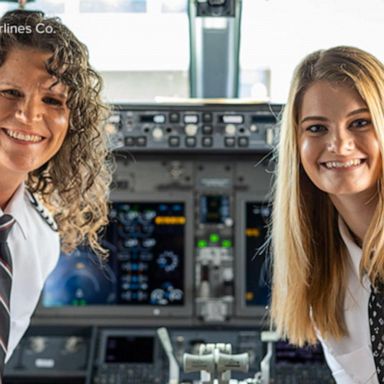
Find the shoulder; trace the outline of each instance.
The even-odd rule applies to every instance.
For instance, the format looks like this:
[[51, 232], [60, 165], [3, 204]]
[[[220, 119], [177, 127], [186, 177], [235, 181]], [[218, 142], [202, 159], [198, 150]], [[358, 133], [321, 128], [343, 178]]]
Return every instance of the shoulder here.
[[28, 197], [30, 203], [37, 212], [39, 215], [43, 220], [54, 232], [58, 232], [58, 227], [51, 214], [44, 206], [39, 200], [36, 195], [31, 192], [27, 190], [26, 189], [26, 193]]

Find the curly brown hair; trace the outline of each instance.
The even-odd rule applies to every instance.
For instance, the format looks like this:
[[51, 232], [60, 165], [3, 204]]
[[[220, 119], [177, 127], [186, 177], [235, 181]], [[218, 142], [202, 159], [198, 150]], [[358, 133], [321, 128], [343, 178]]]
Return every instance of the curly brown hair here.
[[51, 212], [58, 226], [61, 239], [61, 249], [65, 252], [72, 252], [80, 243], [89, 245], [98, 255], [105, 256], [107, 252], [99, 242], [98, 236], [101, 228], [107, 224], [109, 186], [111, 182], [112, 164], [107, 145], [107, 135], [105, 131], [105, 120], [108, 114], [108, 108], [101, 100], [102, 78], [90, 67], [88, 49], [57, 17], [47, 18], [42, 12], [17, 10], [6, 13], [0, 20], [0, 65], [4, 64], [8, 52], [15, 47], [25, 47], [53, 53], [46, 63], [47, 72], [53, 76], [60, 82], [68, 86], [68, 94], [67, 105], [70, 111], [68, 133], [58, 153], [42, 166], [29, 174], [26, 184], [30, 191], [37, 194]]

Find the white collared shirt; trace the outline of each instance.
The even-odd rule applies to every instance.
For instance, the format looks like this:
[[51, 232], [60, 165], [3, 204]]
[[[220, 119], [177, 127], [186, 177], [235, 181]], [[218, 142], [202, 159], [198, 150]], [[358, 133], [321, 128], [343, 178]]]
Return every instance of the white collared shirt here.
[[27, 329], [32, 315], [38, 302], [45, 280], [57, 263], [60, 251], [59, 234], [51, 229], [30, 202], [30, 201], [23, 183], [15, 193], [3, 212], [0, 208], [0, 215], [7, 213], [12, 215], [16, 221], [9, 234], [7, 242], [12, 256], [13, 268], [13, 276], [10, 306], [11, 320], [8, 346], [7, 361]]
[[346, 296], [344, 302], [344, 310], [346, 326], [348, 331], [348, 336], [344, 337], [340, 340], [328, 339], [324, 339], [320, 338], [324, 351], [327, 362], [337, 383], [342, 384], [379, 384], [376, 373], [375, 365], [371, 347], [368, 311], [368, 303], [371, 291], [370, 284], [368, 277], [364, 276], [361, 283], [359, 276], [359, 266], [362, 255], [362, 249], [355, 244], [347, 227], [343, 220], [339, 216], [339, 230], [342, 238], [346, 246], [350, 257], [350, 261]]

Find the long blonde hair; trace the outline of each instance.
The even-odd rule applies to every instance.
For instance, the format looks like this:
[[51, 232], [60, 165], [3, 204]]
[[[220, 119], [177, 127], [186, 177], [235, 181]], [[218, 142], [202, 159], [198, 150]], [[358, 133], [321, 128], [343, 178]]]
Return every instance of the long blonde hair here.
[[[298, 117], [303, 96], [310, 85], [320, 80], [353, 86], [368, 106], [380, 146], [380, 152], [384, 154], [384, 66], [372, 55], [357, 48], [342, 46], [324, 50], [317, 51], [307, 56], [296, 68], [291, 85], [288, 100], [284, 110], [281, 126], [280, 138], [277, 150], [277, 165], [273, 196], [274, 203], [272, 221], [273, 286], [272, 290], [271, 319], [278, 332], [295, 344], [299, 345], [316, 343], [318, 330], [323, 338], [332, 337], [337, 339], [347, 335], [343, 309], [346, 287], [348, 255], [338, 230], [338, 214], [326, 193], [320, 190], [310, 181], [301, 164], [298, 147]], [[383, 176], [378, 182], [378, 207], [364, 239], [362, 260], [360, 266], [361, 276], [366, 273], [372, 282], [384, 281], [384, 217]], [[382, 172], [384, 172], [384, 164], [382, 155]]]

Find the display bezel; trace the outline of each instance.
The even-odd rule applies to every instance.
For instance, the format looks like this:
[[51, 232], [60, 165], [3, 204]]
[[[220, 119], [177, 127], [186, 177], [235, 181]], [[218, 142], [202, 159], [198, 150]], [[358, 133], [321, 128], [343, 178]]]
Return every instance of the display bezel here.
[[[139, 364], [148, 365], [152, 365], [155, 367], [159, 364], [160, 360], [159, 355], [160, 354], [159, 347], [158, 339], [155, 331], [146, 329], [118, 329], [102, 329], [100, 332], [100, 345], [98, 358], [99, 366], [108, 365], [141, 365]], [[153, 338], [153, 362], [149, 363], [115, 363], [105, 362], [105, 355], [107, 347], [107, 341], [110, 336], [115, 337], [149, 337]], [[157, 371], [156, 367], [154, 371]]]
[[236, 220], [235, 243], [236, 255], [240, 256], [235, 258], [236, 294], [236, 305], [235, 310], [238, 317], [256, 318], [260, 320], [266, 319], [266, 313], [267, 309], [264, 305], [254, 306], [247, 306], [245, 300], [246, 286], [244, 282], [246, 275], [246, 245], [244, 233], [246, 226], [246, 204], [255, 202], [260, 203], [268, 203], [267, 197], [265, 194], [254, 192], [256, 193], [239, 193], [236, 197]]
[[184, 263], [184, 304], [179, 306], [173, 306], [135, 305], [101, 305], [79, 306], [68, 306], [47, 308], [43, 306], [43, 302], [41, 297], [35, 314], [35, 318], [60, 317], [61, 319], [68, 318], [111, 318], [120, 319], [125, 318], [136, 319], [144, 316], [157, 318], [174, 317], [191, 317], [193, 308], [192, 304], [193, 280], [193, 253], [193, 198], [191, 193], [130, 193], [118, 191], [114, 191], [111, 196], [111, 202], [143, 203], [180, 202], [185, 204], [185, 216], [187, 220], [185, 224]]

